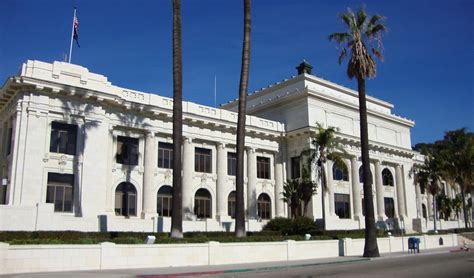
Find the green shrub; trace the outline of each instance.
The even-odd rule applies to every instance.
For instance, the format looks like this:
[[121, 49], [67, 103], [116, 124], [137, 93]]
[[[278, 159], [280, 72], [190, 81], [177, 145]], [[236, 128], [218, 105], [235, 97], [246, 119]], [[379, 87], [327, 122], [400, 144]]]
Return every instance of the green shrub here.
[[308, 233], [316, 228], [316, 225], [313, 219], [306, 217], [298, 217], [292, 220], [292, 230], [291, 235], [303, 235]]
[[291, 234], [292, 230], [292, 224], [293, 226], [292, 220], [287, 218], [278, 217], [273, 219], [272, 219], [263, 227], [263, 231], [275, 231], [280, 232], [281, 235], [287, 235]]

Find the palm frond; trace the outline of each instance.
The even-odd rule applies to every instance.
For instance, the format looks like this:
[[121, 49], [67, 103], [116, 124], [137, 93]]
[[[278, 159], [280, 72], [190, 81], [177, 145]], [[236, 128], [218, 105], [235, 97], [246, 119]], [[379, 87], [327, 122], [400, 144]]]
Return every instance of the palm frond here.
[[347, 51], [346, 48], [343, 48], [338, 59], [339, 64], [342, 64], [343, 61], [347, 55]]
[[372, 48], [372, 51], [375, 56], [379, 58], [382, 62], [384, 61], [384, 57], [382, 53], [376, 48]]
[[335, 42], [340, 44], [343, 43], [349, 42], [351, 38], [351, 36], [349, 33], [343, 32], [339, 33], [337, 32], [329, 35], [328, 39], [331, 41], [335, 41]]
[[363, 7], [359, 9], [357, 13], [357, 25], [360, 31], [362, 28], [366, 21], [367, 17], [367, 15], [364, 8]]
[[346, 12], [341, 14], [340, 15], [341, 20], [346, 24], [350, 31], [351, 30], [355, 30], [357, 25], [356, 26], [356, 21], [355, 16], [353, 12], [349, 7]]

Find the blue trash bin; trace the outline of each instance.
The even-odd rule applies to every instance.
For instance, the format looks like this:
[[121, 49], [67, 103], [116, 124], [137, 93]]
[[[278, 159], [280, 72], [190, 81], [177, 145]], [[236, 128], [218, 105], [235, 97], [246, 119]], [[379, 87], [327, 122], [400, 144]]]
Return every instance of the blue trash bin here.
[[420, 239], [418, 238], [413, 237], [409, 237], [408, 240], [408, 247], [410, 254], [413, 250], [413, 253], [417, 252], [418, 254], [419, 252]]

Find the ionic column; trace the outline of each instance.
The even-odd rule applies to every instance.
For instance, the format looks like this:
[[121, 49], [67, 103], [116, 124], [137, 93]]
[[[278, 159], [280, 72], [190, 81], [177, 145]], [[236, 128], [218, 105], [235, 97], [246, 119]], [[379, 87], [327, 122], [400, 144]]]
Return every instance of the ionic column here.
[[427, 192], [428, 201], [427, 205], [428, 215], [428, 219], [433, 220], [433, 214], [434, 216], [433, 209], [433, 195]]
[[358, 169], [357, 156], [356, 158], [355, 156], [351, 158], [351, 179], [352, 187], [353, 203], [354, 219], [359, 219], [362, 215], [362, 204], [360, 190], [359, 173]]
[[333, 178], [332, 171], [334, 162], [330, 160], [328, 160], [326, 164], [326, 168], [327, 186], [328, 198], [329, 216], [335, 216], [334, 191]]
[[182, 189], [183, 215], [185, 220], [187, 215], [193, 214], [193, 200], [192, 191], [193, 185], [192, 187], [194, 168], [194, 147], [191, 138], [186, 137], [183, 142], [183, 155], [182, 164], [183, 168]]
[[247, 166], [248, 164], [247, 173], [248, 177], [247, 190], [247, 214], [249, 219], [253, 219], [257, 218], [256, 190], [257, 176], [257, 167], [255, 149], [251, 148], [247, 148]]
[[402, 172], [401, 165], [397, 164], [395, 168], [396, 176], [396, 186], [398, 209], [399, 216], [404, 219], [406, 216], [405, 198], [404, 193], [404, 185], [403, 176]]
[[155, 144], [156, 144], [155, 136], [153, 132], [148, 132], [145, 139], [144, 164], [143, 197], [143, 217], [147, 214], [156, 214], [156, 194], [155, 190], [154, 177], [155, 169], [157, 165], [157, 153]]
[[284, 204], [281, 198], [282, 197], [281, 192], [283, 192], [283, 164], [281, 155], [277, 153], [275, 156], [275, 194], [274, 192], [275, 198], [275, 211], [276, 217], [284, 217]]
[[420, 185], [415, 183], [414, 185], [415, 185], [416, 203], [417, 214], [417, 218], [422, 218], [422, 203], [421, 192]]
[[376, 194], [377, 208], [378, 220], [383, 220], [385, 216], [384, 199], [384, 192], [382, 176], [381, 164], [379, 160], [375, 160], [375, 169], [376, 189]]
[[226, 208], [227, 202], [225, 187], [227, 179], [227, 152], [224, 144], [220, 143], [217, 147], [217, 185], [216, 189], [217, 193], [217, 217], [223, 217], [227, 216], [227, 212]]

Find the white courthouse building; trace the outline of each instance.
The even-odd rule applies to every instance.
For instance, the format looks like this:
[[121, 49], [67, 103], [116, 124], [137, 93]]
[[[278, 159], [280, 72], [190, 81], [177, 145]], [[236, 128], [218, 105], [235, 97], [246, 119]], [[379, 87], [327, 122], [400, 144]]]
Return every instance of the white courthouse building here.
[[[61, 62], [48, 63], [27, 60], [16, 75], [7, 79], [0, 92], [0, 230], [147, 231], [170, 231], [173, 145], [172, 136], [172, 99], [115, 86], [102, 75], [89, 72], [85, 67]], [[357, 92], [312, 75], [310, 65], [304, 62], [298, 68], [298, 75], [253, 92], [248, 98], [248, 106], [245, 166], [245, 194], [248, 231], [258, 230], [271, 218], [289, 216], [288, 206], [280, 199], [285, 180], [300, 177], [303, 163], [300, 154], [311, 147], [311, 138], [316, 130], [316, 123], [338, 128], [337, 138], [346, 150], [345, 167], [340, 168], [328, 162], [328, 190], [324, 192], [327, 229], [364, 229], [363, 188], [361, 182], [358, 100]], [[183, 102], [183, 202], [185, 231], [232, 231], [235, 199], [235, 184], [237, 101], [232, 101], [218, 109], [190, 102]], [[409, 231], [425, 231], [432, 228], [432, 196], [415, 183], [409, 172], [415, 162], [420, 162], [422, 157], [411, 149], [410, 131], [415, 122], [391, 113], [394, 105], [382, 100], [367, 96], [371, 165], [375, 213], [378, 225], [389, 229], [401, 227]], [[310, 204], [308, 214], [317, 221], [323, 221], [320, 185]], [[440, 222], [441, 229], [463, 227], [462, 219]], [[445, 185], [445, 193], [453, 198], [459, 190]]]

